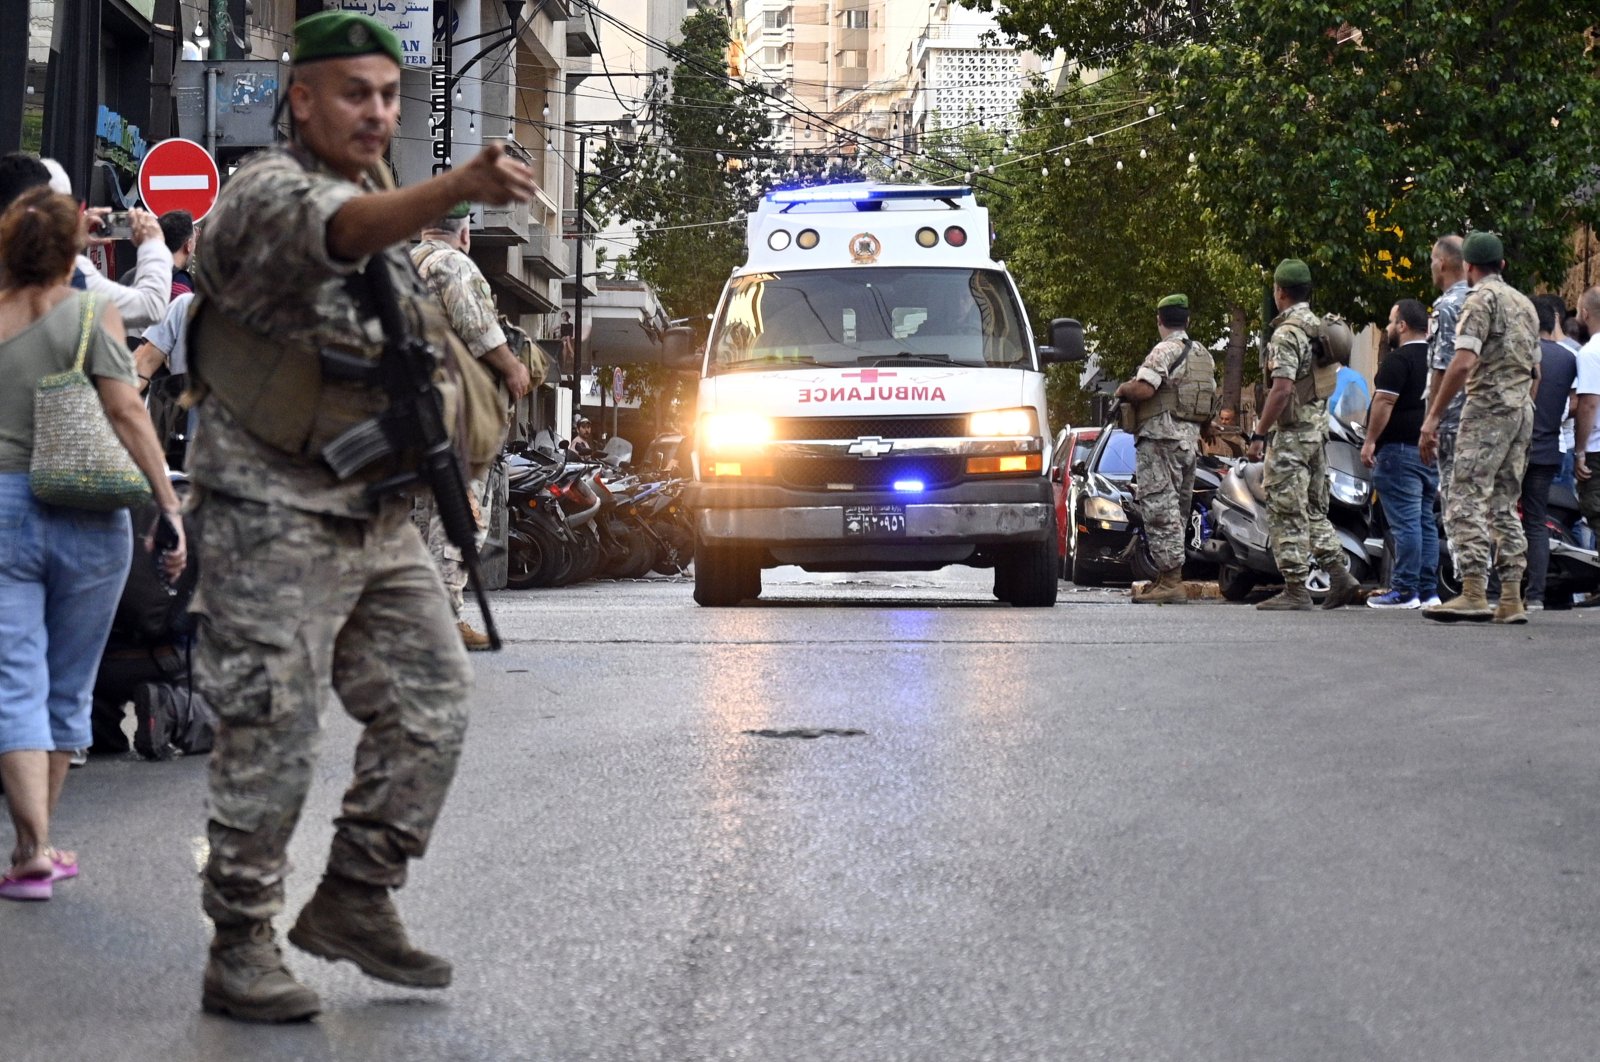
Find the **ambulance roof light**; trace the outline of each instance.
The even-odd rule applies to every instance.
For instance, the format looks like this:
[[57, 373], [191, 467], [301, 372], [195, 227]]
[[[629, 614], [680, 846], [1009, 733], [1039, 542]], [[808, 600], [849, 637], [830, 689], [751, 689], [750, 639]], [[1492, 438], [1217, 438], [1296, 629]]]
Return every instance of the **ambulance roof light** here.
[[875, 202], [918, 199], [949, 200], [973, 195], [973, 188], [963, 186], [892, 186], [878, 185], [868, 182], [850, 183], [775, 190], [764, 196], [771, 203], [785, 206], [808, 203], [843, 202]]

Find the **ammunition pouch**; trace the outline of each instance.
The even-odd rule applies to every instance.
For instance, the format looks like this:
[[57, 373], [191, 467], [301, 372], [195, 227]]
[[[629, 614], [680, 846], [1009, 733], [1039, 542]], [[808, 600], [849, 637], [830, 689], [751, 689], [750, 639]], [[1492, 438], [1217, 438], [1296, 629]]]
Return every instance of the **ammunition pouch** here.
[[387, 407], [389, 401], [377, 384], [378, 363], [351, 351], [314, 351], [275, 341], [252, 331], [197, 297], [188, 327], [193, 372], [200, 390], [215, 397], [251, 436], [290, 456], [309, 461], [321, 459], [325, 448], [358, 425], [374, 421]]

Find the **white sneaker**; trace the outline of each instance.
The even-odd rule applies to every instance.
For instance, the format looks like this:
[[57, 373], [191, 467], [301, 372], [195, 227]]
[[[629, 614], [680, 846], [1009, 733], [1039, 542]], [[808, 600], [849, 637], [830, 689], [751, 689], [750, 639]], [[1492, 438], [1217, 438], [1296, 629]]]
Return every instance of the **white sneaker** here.
[[1435, 594], [1422, 601], [1421, 607], [1426, 608], [1431, 608], [1436, 607], [1442, 604], [1440, 597]]
[[1529, 601], [1524, 604], [1525, 611], [1530, 612], [1535, 612], [1544, 610], [1544, 604], [1540, 601]]

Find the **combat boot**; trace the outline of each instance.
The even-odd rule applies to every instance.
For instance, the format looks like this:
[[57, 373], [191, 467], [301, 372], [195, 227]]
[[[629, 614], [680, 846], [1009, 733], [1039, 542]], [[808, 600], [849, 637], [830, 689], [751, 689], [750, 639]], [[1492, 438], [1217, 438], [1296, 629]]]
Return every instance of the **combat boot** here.
[[1493, 613], [1492, 622], [1499, 624], [1524, 624], [1528, 622], [1529, 616], [1521, 597], [1521, 585], [1509, 585], [1503, 582], [1499, 602]]
[[1174, 569], [1160, 573], [1159, 579], [1150, 583], [1141, 591], [1136, 591], [1133, 598], [1136, 603], [1182, 603], [1187, 601], [1187, 592], [1182, 579], [1181, 569]]
[[283, 1023], [309, 1020], [321, 1011], [320, 999], [315, 992], [297, 982], [287, 969], [268, 922], [252, 921], [217, 926], [203, 980], [202, 1008], [207, 1012], [250, 1021]]
[[1354, 600], [1360, 588], [1360, 583], [1353, 576], [1345, 565], [1341, 565], [1335, 569], [1330, 569], [1330, 587], [1321, 606], [1324, 609], [1336, 609], [1349, 604]]
[[452, 966], [447, 960], [416, 949], [410, 943], [387, 888], [327, 874], [287, 935], [289, 942], [304, 951], [330, 961], [349, 959], [369, 976], [398, 985], [421, 988], [444, 988], [452, 982]]
[[1309, 593], [1302, 580], [1288, 580], [1282, 592], [1257, 604], [1256, 609], [1266, 611], [1288, 611], [1311, 610], [1315, 607]]
[[465, 648], [469, 651], [485, 651], [491, 648], [490, 640], [486, 635], [476, 630], [464, 620], [459, 620], [457, 626]]
[[[1423, 609], [1423, 615], [1430, 619], [1443, 622], [1473, 621], [1480, 622], [1491, 619], [1493, 614], [1486, 597], [1486, 576], [1468, 576], [1463, 578], [1463, 588], [1461, 594], [1439, 605]], [[1520, 595], [1517, 606], [1520, 612]]]

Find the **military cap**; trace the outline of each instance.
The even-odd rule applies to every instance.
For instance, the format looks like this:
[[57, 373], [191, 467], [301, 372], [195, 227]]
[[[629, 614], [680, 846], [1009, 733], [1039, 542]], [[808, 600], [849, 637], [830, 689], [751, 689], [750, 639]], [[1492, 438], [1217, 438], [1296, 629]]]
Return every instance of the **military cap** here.
[[466, 218], [470, 216], [472, 204], [467, 201], [462, 201], [453, 206], [443, 217], [448, 220], [454, 220]]
[[1275, 284], [1285, 287], [1307, 285], [1312, 282], [1311, 272], [1304, 261], [1297, 259], [1285, 259], [1279, 263], [1274, 272], [1273, 279]]
[[404, 65], [399, 40], [393, 30], [369, 16], [340, 11], [326, 11], [301, 19], [293, 28], [294, 46], [291, 59], [295, 65], [324, 59], [349, 58], [375, 54], [386, 55], [398, 65]]
[[1477, 231], [1468, 235], [1463, 242], [1462, 253], [1463, 258], [1468, 264], [1498, 266], [1504, 259], [1504, 248], [1502, 240], [1495, 233], [1487, 231]]
[[1173, 307], [1185, 309], [1189, 309], [1189, 303], [1186, 295], [1178, 293], [1169, 295], [1160, 299], [1157, 305], [1157, 310]]

